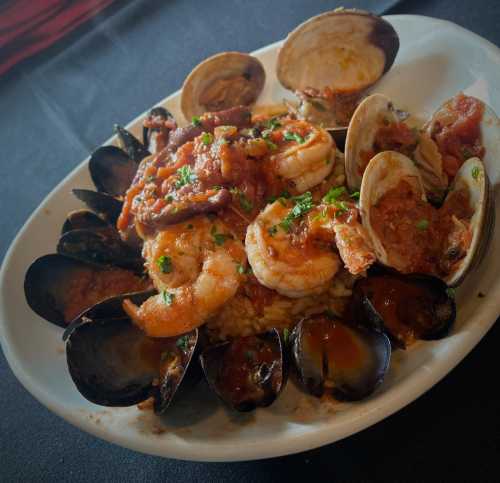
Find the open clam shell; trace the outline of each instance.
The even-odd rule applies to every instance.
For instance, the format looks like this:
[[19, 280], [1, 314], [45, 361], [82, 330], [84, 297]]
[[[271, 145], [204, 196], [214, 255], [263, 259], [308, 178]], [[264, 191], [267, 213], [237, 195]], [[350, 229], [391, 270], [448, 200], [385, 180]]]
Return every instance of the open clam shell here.
[[[196, 364], [191, 363], [198, 344], [198, 330], [196, 330], [177, 338], [153, 339], [148, 337], [125, 316], [121, 307], [122, 297], [117, 297], [92, 308], [76, 320], [66, 332], [66, 352], [69, 371], [76, 386], [82, 395], [93, 403], [106, 406], [128, 406], [137, 404], [153, 396], [155, 412], [163, 413], [171, 403], [181, 384], [196, 371], [191, 370]], [[127, 295], [138, 303], [144, 301], [151, 293]]]
[[206, 112], [215, 112], [238, 106], [248, 106], [254, 103], [262, 90], [265, 82], [265, 71], [260, 61], [251, 55], [238, 52], [224, 52], [215, 55], [205, 60], [193, 69], [184, 82], [181, 97], [181, 109], [186, 120], [190, 123], [194, 116], [198, 116]]
[[273, 403], [282, 390], [286, 382], [287, 371], [283, 345], [281, 337], [277, 329], [265, 334], [238, 338], [232, 341], [212, 346], [204, 350], [200, 357], [200, 361], [207, 380], [210, 386], [224, 403], [232, 408], [242, 412], [251, 411], [258, 407], [266, 407]]
[[347, 324], [338, 319], [332, 319], [325, 316], [316, 316], [304, 319], [294, 328], [292, 335], [292, 357], [298, 376], [299, 381], [306, 390], [319, 398], [325, 393], [329, 393], [342, 400], [359, 400], [369, 395], [381, 384], [389, 366], [391, 351], [391, 346], [389, 340], [383, 333], [362, 325]]
[[362, 101], [352, 116], [347, 132], [345, 148], [345, 165], [347, 184], [350, 190], [359, 190], [364, 172], [368, 163], [369, 159], [365, 159], [367, 155], [373, 151], [374, 142], [378, 129], [384, 122], [388, 123], [395, 122], [399, 120], [391, 100], [383, 94], [373, 94]]
[[458, 191], [465, 190], [468, 194], [470, 208], [473, 213], [469, 223], [469, 229], [472, 235], [469, 247], [464, 257], [454, 264], [452, 272], [444, 279], [449, 286], [457, 286], [463, 281], [467, 274], [479, 264], [487, 249], [492, 236], [495, 218], [494, 213], [495, 207], [489, 180], [483, 162], [478, 158], [471, 158], [463, 164], [455, 177], [448, 195], [443, 206], [446, 206], [448, 200]]
[[410, 159], [399, 153], [392, 151], [385, 151], [374, 156], [369, 163], [363, 176], [360, 192], [360, 206], [362, 222], [372, 241], [375, 253], [380, 262], [397, 270], [405, 266], [405, 261], [400, 259], [399, 254], [386, 250], [385, 245], [376, 232], [371, 215], [371, 209], [387, 191], [398, 186], [402, 180], [407, 182], [417, 197], [426, 200], [424, 185], [418, 170]]
[[293, 91], [314, 88], [322, 92], [327, 86], [335, 93], [350, 93], [362, 91], [374, 84], [392, 66], [399, 47], [399, 39], [392, 25], [383, 19], [365, 11], [357, 10], [338, 9], [314, 17], [301, 24], [289, 34], [279, 53], [277, 64], [277, 75], [280, 82], [285, 88]]

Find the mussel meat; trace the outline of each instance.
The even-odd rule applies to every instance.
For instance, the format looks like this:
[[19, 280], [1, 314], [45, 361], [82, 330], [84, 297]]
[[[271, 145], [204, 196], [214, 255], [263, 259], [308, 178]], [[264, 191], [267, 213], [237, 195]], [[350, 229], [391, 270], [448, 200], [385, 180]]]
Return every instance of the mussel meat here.
[[404, 275], [379, 269], [369, 273], [368, 277], [357, 281], [353, 290], [352, 308], [359, 314], [358, 320], [363, 320], [370, 326], [386, 332], [397, 347], [405, 348], [416, 340], [421, 339], [429, 340], [442, 338], [447, 334], [456, 318], [456, 308], [454, 299], [445, 283], [441, 280], [435, 277], [423, 275]]
[[391, 345], [384, 333], [362, 325], [348, 324], [337, 318], [332, 318], [325, 315], [318, 315], [301, 320], [292, 332], [292, 357], [299, 381], [306, 390], [315, 396], [320, 397], [325, 394], [332, 394], [336, 399], [351, 401], [359, 400], [368, 396], [381, 384], [388, 369], [391, 355]]
[[228, 406], [242, 412], [250, 411], [258, 407], [266, 407], [273, 403], [284, 387], [286, 382], [287, 371], [282, 339], [278, 331], [274, 330], [265, 334], [237, 338], [232, 341], [212, 346], [205, 349], [200, 356], [200, 361], [207, 380], [214, 391]]

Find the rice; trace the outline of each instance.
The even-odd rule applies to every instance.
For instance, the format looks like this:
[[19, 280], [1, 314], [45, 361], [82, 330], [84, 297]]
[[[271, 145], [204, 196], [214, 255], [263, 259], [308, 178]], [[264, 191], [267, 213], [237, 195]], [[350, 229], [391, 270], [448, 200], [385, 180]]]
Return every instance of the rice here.
[[261, 333], [274, 328], [282, 329], [287, 328], [291, 329], [298, 321], [307, 316], [329, 311], [337, 316], [341, 317], [351, 295], [355, 277], [351, 275], [345, 270], [341, 270], [330, 282], [322, 294], [293, 299], [274, 292], [271, 299], [262, 307], [257, 300], [253, 298], [244, 290], [240, 290], [207, 325], [210, 338], [214, 341], [224, 340], [236, 337]]

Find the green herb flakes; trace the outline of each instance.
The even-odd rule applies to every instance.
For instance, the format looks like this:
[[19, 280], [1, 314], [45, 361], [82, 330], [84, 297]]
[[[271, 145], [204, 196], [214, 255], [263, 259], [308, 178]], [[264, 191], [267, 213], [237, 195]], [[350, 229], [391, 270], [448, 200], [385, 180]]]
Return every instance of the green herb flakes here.
[[453, 299], [454, 299], [456, 294], [456, 289], [449, 287], [446, 290], [447, 296]]
[[253, 209], [253, 205], [249, 198], [239, 189], [237, 188], [233, 188], [229, 191], [237, 197], [241, 208], [247, 213], [251, 213]]
[[189, 337], [188, 335], [184, 335], [184, 336], [179, 337], [176, 342], [176, 346], [182, 350], [182, 351], [187, 352], [187, 351], [189, 347]]
[[201, 119], [199, 116], [193, 116], [191, 121], [194, 126], [200, 126], [202, 124]]
[[169, 306], [173, 304], [175, 298], [175, 294], [167, 292], [168, 291], [162, 291], [162, 297], [165, 304]]
[[230, 234], [227, 234], [217, 233], [217, 229], [215, 225], [213, 225], [211, 229], [211, 234], [217, 246], [222, 246], [226, 240], [235, 238]]
[[284, 134], [284, 139], [288, 141], [294, 141], [300, 144], [302, 144], [305, 142], [305, 138], [300, 135], [297, 133], [286, 131]]
[[480, 168], [478, 166], [474, 166], [476, 167], [472, 168], [471, 174], [474, 180], [478, 180], [480, 173]]
[[420, 219], [416, 224], [417, 229], [423, 231], [427, 230], [429, 226], [429, 221], [426, 219]]
[[180, 188], [195, 181], [197, 178], [195, 174], [191, 171], [191, 167], [188, 165], [184, 165], [186, 166], [183, 166], [177, 170], [177, 174], [179, 177], [175, 184], [176, 188]]
[[284, 231], [289, 232], [294, 221], [302, 216], [312, 209], [314, 205], [311, 192], [307, 192], [301, 195], [293, 197], [292, 200], [296, 203], [292, 209], [279, 225]]
[[204, 145], [208, 145], [212, 144], [213, 140], [213, 136], [211, 133], [205, 132], [201, 135], [202, 144], [203, 143]]
[[156, 260], [157, 264], [161, 271], [161, 272], [166, 274], [171, 273], [173, 269], [172, 262], [171, 258], [167, 256], [163, 255]]
[[361, 199], [360, 198], [360, 192], [358, 191], [356, 191], [350, 194], [350, 198], [357, 200]]
[[343, 186], [338, 186], [340, 187], [335, 187], [330, 189], [325, 195], [323, 198], [323, 202], [327, 204], [334, 204], [335, 201], [337, 201], [339, 197], [345, 193], [346, 193], [346, 188]]

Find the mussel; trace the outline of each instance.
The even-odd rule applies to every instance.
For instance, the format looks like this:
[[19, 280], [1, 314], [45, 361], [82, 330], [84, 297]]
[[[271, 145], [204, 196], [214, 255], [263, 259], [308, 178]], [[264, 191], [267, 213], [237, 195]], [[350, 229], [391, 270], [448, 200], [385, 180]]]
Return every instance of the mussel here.
[[200, 356], [200, 361], [207, 380], [210, 386], [215, 392], [229, 407], [243, 412], [250, 411], [258, 407], [266, 407], [273, 403], [285, 386], [287, 375], [287, 370], [282, 338], [278, 331], [274, 330], [264, 334], [237, 338], [232, 341], [214, 345], [205, 349]]
[[358, 314], [357, 319], [362, 320], [369, 326], [387, 333], [396, 346], [404, 348], [418, 339], [430, 340], [442, 338], [448, 333], [456, 317], [456, 308], [454, 298], [443, 281], [435, 277], [424, 275], [405, 275], [380, 269], [376, 269], [365, 278], [357, 281], [353, 290], [352, 310]]
[[483, 163], [477, 158], [470, 159], [462, 165], [455, 178], [443, 204], [438, 210], [427, 203], [424, 185], [419, 171], [409, 158], [397, 152], [385, 151], [372, 158], [364, 174], [360, 192], [360, 206], [363, 225], [371, 239], [378, 259], [381, 263], [402, 273], [425, 273], [438, 276], [451, 286], [457, 286], [485, 253], [492, 233], [494, 207], [488, 179]]
[[[195, 354], [199, 344], [199, 338], [197, 330], [176, 338], [149, 338], [127, 318], [121, 306], [122, 296], [98, 304], [87, 311], [71, 324], [65, 333], [67, 362], [70, 374], [76, 386], [82, 395], [93, 403], [106, 406], [130, 406], [154, 397], [154, 408], [156, 413], [162, 414], [172, 402], [181, 384], [185, 385], [189, 381], [196, 382], [201, 374], [197, 365]], [[126, 295], [137, 303], [144, 301], [152, 292]]]
[[157, 153], [167, 145], [171, 131], [177, 129], [177, 124], [172, 114], [165, 108], [161, 106], [157, 106], [152, 108], [143, 122], [143, 144], [146, 149], [153, 153]]
[[308, 392], [318, 397], [328, 393], [341, 400], [353, 401], [363, 399], [372, 393], [382, 382], [389, 366], [391, 353], [391, 344], [384, 333], [356, 323], [349, 323], [322, 314], [301, 320], [292, 332], [292, 357], [299, 381]]
[[238, 52], [224, 52], [215, 55], [205, 60], [193, 69], [184, 82], [181, 97], [181, 108], [186, 121], [191, 122], [194, 116], [199, 116], [204, 113], [226, 110], [238, 106], [249, 106], [254, 103], [262, 90], [265, 82], [265, 71], [260, 61], [256, 58], [250, 55]]
[[301, 97], [301, 103], [298, 114], [303, 118], [312, 122], [320, 122], [329, 127], [347, 126], [356, 105], [366, 90], [380, 79], [383, 74], [389, 70], [393, 63], [399, 48], [398, 36], [391, 24], [385, 20], [365, 11], [340, 8], [314, 17], [301, 24], [289, 34], [280, 51], [277, 62], [277, 76], [281, 84]]

